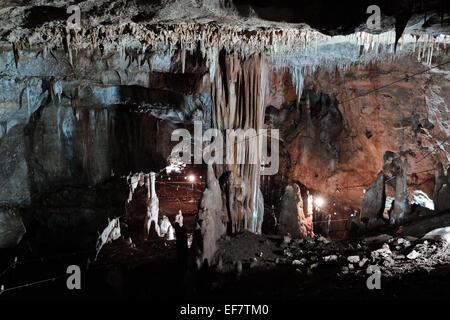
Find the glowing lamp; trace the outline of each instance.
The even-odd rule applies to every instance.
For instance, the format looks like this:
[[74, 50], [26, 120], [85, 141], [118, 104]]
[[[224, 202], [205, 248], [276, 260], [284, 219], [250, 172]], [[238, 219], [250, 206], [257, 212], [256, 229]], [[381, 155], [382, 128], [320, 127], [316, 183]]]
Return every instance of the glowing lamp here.
[[315, 199], [315, 203], [317, 207], [320, 207], [324, 205], [324, 199], [320, 197], [316, 198]]

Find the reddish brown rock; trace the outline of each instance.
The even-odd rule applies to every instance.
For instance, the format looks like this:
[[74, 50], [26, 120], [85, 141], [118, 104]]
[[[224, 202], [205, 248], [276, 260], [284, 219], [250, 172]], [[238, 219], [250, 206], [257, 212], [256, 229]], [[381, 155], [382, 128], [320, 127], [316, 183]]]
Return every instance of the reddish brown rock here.
[[[271, 121], [271, 127], [280, 128], [282, 141], [280, 145], [280, 175], [293, 181], [301, 181], [310, 189], [317, 190], [354, 208], [359, 208], [365, 192], [384, 164], [384, 155], [387, 150], [402, 154], [408, 162], [407, 185], [408, 194], [417, 189], [425, 192], [431, 197], [434, 187], [433, 171], [439, 161], [448, 162], [450, 147], [449, 143], [442, 143], [448, 135], [445, 123], [448, 115], [445, 111], [450, 101], [450, 83], [446, 80], [444, 71], [430, 72], [418, 75], [408, 80], [385, 86], [410, 74], [423, 71], [427, 68], [412, 58], [404, 57], [392, 63], [388, 62], [375, 63], [365, 67], [351, 67], [347, 72], [333, 73], [320, 70], [313, 76], [305, 78], [305, 91], [298, 107], [292, 98], [295, 88], [288, 89], [289, 81], [284, 81], [287, 71], [278, 76], [270, 75], [270, 88], [277, 88], [277, 94], [267, 99], [277, 111], [279, 121]], [[385, 186], [387, 196], [395, 197], [395, 185], [393, 180]]]
[[300, 187], [296, 184], [291, 184], [286, 187], [285, 192], [281, 200], [280, 216], [279, 221], [279, 230], [280, 234], [285, 235], [289, 233], [293, 238], [305, 238], [314, 236], [312, 224], [313, 224], [312, 215], [308, 214], [307, 208], [304, 208]]
[[435, 210], [439, 212], [450, 209], [450, 168], [447, 168], [447, 174], [445, 174], [445, 169], [441, 162], [439, 163], [435, 171], [435, 187], [434, 192], [433, 199], [435, 206]]
[[366, 191], [363, 198], [361, 212], [361, 220], [367, 224], [369, 228], [370, 227], [377, 224], [382, 217], [384, 211], [386, 198], [385, 187], [384, 173], [380, 172], [378, 175], [376, 180], [372, 182], [370, 186]]

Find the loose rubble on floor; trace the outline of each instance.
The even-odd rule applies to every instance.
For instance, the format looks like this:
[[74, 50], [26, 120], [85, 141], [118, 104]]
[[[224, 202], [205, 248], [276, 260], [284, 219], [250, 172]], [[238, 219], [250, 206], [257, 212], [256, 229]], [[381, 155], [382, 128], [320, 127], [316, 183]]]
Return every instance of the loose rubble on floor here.
[[[318, 236], [308, 239], [292, 239], [288, 236], [280, 237], [275, 237], [256, 235], [245, 232], [233, 238], [226, 238], [220, 242], [218, 253], [216, 257], [218, 272], [236, 272], [236, 266], [239, 265], [250, 270], [255, 268], [264, 269], [274, 268], [281, 265], [291, 265], [297, 272], [307, 275], [311, 275], [317, 270], [325, 266], [332, 266], [336, 267], [338, 277], [349, 275], [365, 277], [378, 267], [383, 277], [400, 277], [406, 274], [421, 271], [429, 272], [442, 265], [450, 264], [450, 243], [444, 240], [428, 240], [411, 237], [395, 237], [384, 235], [364, 239], [357, 241], [346, 240], [342, 241], [330, 241], [322, 236]], [[234, 252], [226, 249], [230, 246], [241, 249]]]

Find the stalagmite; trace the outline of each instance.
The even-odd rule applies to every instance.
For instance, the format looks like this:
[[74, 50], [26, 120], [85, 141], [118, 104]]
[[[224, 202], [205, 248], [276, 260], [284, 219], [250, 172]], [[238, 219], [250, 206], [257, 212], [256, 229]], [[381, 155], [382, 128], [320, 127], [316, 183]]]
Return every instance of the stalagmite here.
[[257, 233], [261, 233], [262, 231], [262, 226], [264, 215], [264, 199], [263, 194], [260, 188], [258, 186], [257, 205], [257, 211], [254, 212], [254, 217], [252, 218], [256, 221], [255, 232]]
[[376, 180], [372, 182], [368, 189], [365, 191], [361, 207], [361, 220], [370, 228], [382, 223], [381, 219], [384, 211], [386, 199], [384, 173], [380, 172], [378, 175]]
[[175, 236], [175, 231], [172, 225], [170, 225], [168, 229], [168, 231], [166, 235], [167, 235], [167, 240], [172, 241], [176, 239]]
[[308, 216], [307, 212], [305, 212], [300, 187], [296, 184], [287, 185], [281, 201], [279, 224], [279, 231], [281, 235], [285, 235], [289, 233], [293, 238], [305, 238], [314, 236], [312, 216]]
[[136, 189], [137, 185], [138, 185], [139, 175], [129, 175], [127, 179], [128, 181], [129, 187], [130, 193], [129, 191], [129, 196], [127, 200], [128, 203], [132, 201], [133, 194], [135, 189]]
[[102, 248], [105, 244], [118, 239], [121, 237], [120, 221], [119, 218], [116, 218], [108, 222], [108, 224], [106, 227], [102, 232], [97, 240], [96, 247], [96, 255], [95, 260], [96, 260]]
[[450, 166], [446, 172], [445, 168], [442, 163], [439, 163], [435, 171], [435, 185], [434, 189], [433, 198], [434, 204], [436, 211], [441, 212], [450, 208]]
[[[213, 124], [215, 128], [224, 131], [228, 129], [254, 129], [256, 133], [263, 128], [265, 110], [264, 99], [266, 90], [267, 70], [265, 57], [251, 56], [245, 59], [235, 54], [229, 55], [222, 51], [211, 70], [212, 84], [212, 90], [215, 102]], [[238, 231], [242, 228], [255, 232], [260, 232], [263, 215], [263, 210], [259, 209], [262, 199], [259, 195], [259, 191], [261, 164], [259, 145], [259, 139], [264, 138], [254, 134], [239, 141], [237, 146], [233, 137], [232, 141], [227, 141], [227, 157], [231, 152], [231, 158], [240, 160], [217, 169], [220, 174], [229, 171], [229, 192], [233, 193], [228, 201], [234, 209], [228, 209], [233, 212], [230, 216], [232, 228], [234, 232]], [[237, 185], [239, 190], [235, 193]]]
[[244, 204], [247, 194], [246, 189], [246, 185], [242, 178], [232, 171], [228, 171], [223, 174], [220, 178], [220, 182], [221, 186], [223, 201], [225, 205], [228, 217], [229, 224], [231, 227], [231, 231], [234, 233], [241, 231], [242, 226], [242, 222], [245, 217]]
[[393, 207], [394, 199], [393, 197], [388, 197], [387, 195], [384, 207], [383, 215], [383, 219], [389, 220], [391, 211], [392, 211]]
[[146, 175], [146, 185], [148, 189], [148, 200], [147, 215], [145, 223], [147, 233], [149, 232], [152, 224], [153, 224], [158, 235], [160, 235], [160, 228], [158, 223], [159, 207], [159, 200], [156, 193], [156, 188], [155, 184], [156, 174], [153, 172], [151, 172], [150, 175]]
[[159, 229], [159, 236], [162, 237], [167, 237], [168, 240], [173, 240], [175, 239], [174, 235], [174, 231], [173, 227], [170, 222], [167, 216], [164, 215], [161, 221]]
[[197, 219], [198, 228], [194, 234], [193, 244], [196, 248], [194, 252], [197, 267], [200, 268], [206, 260], [209, 264], [213, 264], [213, 256], [217, 249], [216, 244], [217, 240], [224, 235], [226, 231], [227, 217], [224, 210], [222, 202], [222, 195], [218, 180], [215, 175], [212, 165], [208, 165], [207, 176], [207, 184], [203, 194]]
[[406, 215], [410, 210], [407, 195], [407, 176], [408, 164], [406, 158], [404, 161], [399, 157], [396, 161], [397, 167], [397, 171], [395, 179], [395, 195], [394, 206], [391, 215], [390, 220], [391, 224], [401, 224], [404, 220]]
[[179, 225], [181, 228], [183, 225], [183, 216], [181, 210], [178, 211], [180, 212], [176, 215], [175, 219], [175, 223]]
[[307, 190], [307, 204], [306, 209], [307, 207], [306, 213], [307, 211], [307, 216], [313, 216], [313, 196]]

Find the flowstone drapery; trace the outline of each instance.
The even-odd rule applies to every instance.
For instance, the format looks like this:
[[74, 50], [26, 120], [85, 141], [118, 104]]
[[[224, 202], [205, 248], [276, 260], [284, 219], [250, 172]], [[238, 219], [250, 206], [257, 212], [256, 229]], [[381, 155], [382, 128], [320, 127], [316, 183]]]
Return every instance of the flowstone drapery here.
[[[215, 109], [213, 113], [213, 126], [225, 133], [227, 141], [225, 152], [227, 159], [234, 159], [230, 163], [217, 167], [218, 176], [225, 174], [227, 182], [227, 201], [232, 233], [242, 229], [246, 229], [257, 233], [261, 232], [263, 212], [259, 203], [263, 202], [262, 195], [259, 189], [262, 159], [261, 158], [261, 141], [267, 137], [259, 133], [264, 125], [265, 105], [264, 101], [268, 78], [266, 61], [264, 56], [254, 55], [245, 59], [235, 54], [227, 54], [222, 50], [217, 56], [217, 60], [212, 62], [214, 66], [210, 75], [212, 79], [212, 89], [215, 105]], [[227, 135], [227, 129], [242, 130], [254, 129], [254, 135], [246, 135], [242, 140], [231, 135]]]

